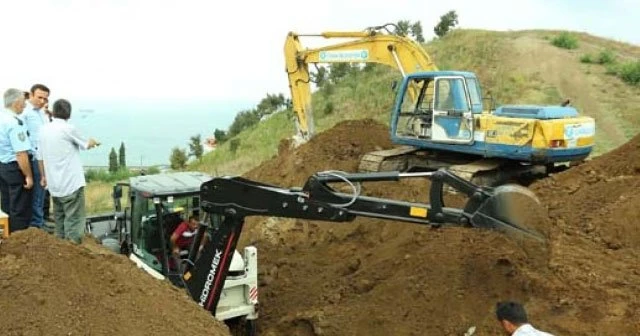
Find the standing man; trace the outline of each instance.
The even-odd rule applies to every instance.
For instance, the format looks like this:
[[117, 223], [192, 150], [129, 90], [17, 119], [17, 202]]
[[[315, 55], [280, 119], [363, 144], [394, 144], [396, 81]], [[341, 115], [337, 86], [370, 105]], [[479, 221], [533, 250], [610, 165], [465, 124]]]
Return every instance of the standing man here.
[[[50, 212], [51, 201], [50, 197], [50, 193], [48, 189], [49, 188], [45, 188], [44, 193], [43, 217], [45, 221], [51, 221]], [[45, 99], [45, 104], [43, 108], [43, 109], [46, 113], [48, 122], [51, 122], [52, 118], [52, 113], [49, 108], [49, 103], [48, 99], [49, 98]], [[50, 228], [47, 224], [47, 222], [45, 222], [45, 226], [46, 226], [48, 232], [53, 232], [53, 228]]]
[[[50, 92], [49, 88], [42, 84], [36, 84], [31, 87], [29, 98], [26, 102], [26, 106], [22, 116], [30, 136], [31, 145], [34, 153], [39, 151], [38, 145], [40, 130], [43, 125], [50, 121], [44, 107], [48, 100]], [[44, 224], [44, 205], [45, 191], [44, 187], [40, 185], [41, 174], [38, 161], [39, 155], [35, 154], [31, 163], [34, 181], [32, 218], [30, 224], [35, 227], [42, 228]]]
[[24, 91], [12, 88], [5, 91], [4, 96], [5, 111], [0, 114], [0, 194], [2, 211], [9, 215], [9, 224], [11, 232], [27, 229], [31, 221], [32, 213], [32, 189], [34, 184], [30, 161], [32, 160], [31, 153], [31, 146], [27, 130], [22, 120], [18, 117], [23, 111], [25, 107]]
[[86, 184], [83, 167], [80, 158], [80, 151], [92, 148], [100, 144], [96, 140], [83, 138], [74, 126], [68, 122], [71, 115], [71, 105], [66, 99], [59, 99], [53, 105], [53, 120], [42, 127], [38, 144], [42, 158], [43, 183], [48, 187], [52, 198], [55, 223], [55, 233], [57, 237], [70, 240], [76, 243], [81, 243], [86, 221], [84, 188]]
[[552, 334], [541, 331], [533, 327], [528, 321], [527, 314], [523, 306], [519, 303], [510, 301], [500, 302], [496, 305], [496, 317], [506, 333], [506, 335], [515, 336], [553, 336]]

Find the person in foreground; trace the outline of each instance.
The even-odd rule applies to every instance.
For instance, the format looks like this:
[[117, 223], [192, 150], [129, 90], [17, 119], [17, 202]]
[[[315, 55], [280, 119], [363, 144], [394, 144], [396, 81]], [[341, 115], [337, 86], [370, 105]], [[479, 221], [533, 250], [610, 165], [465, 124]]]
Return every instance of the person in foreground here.
[[529, 322], [525, 308], [519, 303], [511, 301], [497, 302], [496, 309], [496, 315], [497, 319], [503, 328], [507, 335], [514, 336], [555, 336], [549, 333], [541, 331], [533, 327]]
[[4, 101], [5, 111], [0, 114], [0, 200], [2, 211], [9, 215], [9, 222], [10, 232], [27, 229], [32, 218], [32, 191], [34, 182], [31, 168], [32, 150], [27, 129], [20, 118], [25, 106], [24, 94], [22, 90], [11, 88], [4, 92]]
[[53, 118], [51, 122], [42, 126], [39, 141], [39, 159], [42, 165], [42, 186], [48, 186], [53, 201], [55, 224], [55, 233], [57, 237], [70, 240], [76, 243], [81, 243], [84, 232], [86, 218], [84, 188], [86, 184], [83, 166], [81, 162], [79, 152], [100, 145], [97, 141], [91, 138], [87, 139], [80, 135], [77, 129], [68, 122], [71, 115], [71, 105], [66, 99], [60, 99], [53, 104]]

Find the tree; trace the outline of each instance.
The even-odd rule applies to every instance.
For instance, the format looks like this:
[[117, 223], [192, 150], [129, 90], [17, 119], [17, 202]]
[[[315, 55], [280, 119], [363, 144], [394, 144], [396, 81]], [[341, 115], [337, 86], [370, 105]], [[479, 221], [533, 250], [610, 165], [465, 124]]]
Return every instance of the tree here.
[[316, 72], [310, 74], [311, 76], [311, 81], [316, 84], [317, 88], [322, 88], [326, 82], [328, 78], [328, 74], [327, 69], [326, 67], [318, 67]]
[[279, 94], [267, 94], [267, 96], [261, 100], [257, 107], [258, 113], [258, 117], [261, 118], [262, 116], [270, 114], [276, 111], [281, 107], [285, 105], [285, 96], [281, 93]]
[[118, 167], [118, 156], [114, 148], [112, 146], [112, 148], [109, 155], [109, 172], [117, 172], [119, 168]]
[[411, 23], [410, 25], [410, 21], [406, 20], [399, 20], [396, 25], [397, 27], [394, 33], [397, 35], [403, 36], [407, 36], [409, 34]]
[[445, 36], [449, 32], [451, 28], [455, 27], [458, 23], [458, 17], [456, 12], [452, 10], [448, 12], [444, 15], [440, 17], [440, 21], [434, 28], [434, 32], [436, 36], [441, 37]]
[[204, 151], [204, 150], [201, 139], [201, 135], [200, 134], [193, 136], [190, 138], [189, 149], [190, 147], [189, 155], [191, 156], [195, 156], [199, 161], [202, 156]]
[[119, 149], [119, 167], [122, 168], [126, 168], [126, 160], [125, 151], [125, 147], [123, 142], [121, 142], [121, 145]]
[[258, 123], [261, 120], [258, 116], [258, 111], [255, 109], [251, 110], [247, 110], [241, 111], [235, 116], [234, 120], [229, 128], [228, 137], [232, 137], [238, 134], [244, 130]]
[[344, 77], [348, 74], [353, 72], [357, 67], [350, 63], [332, 63], [330, 66], [330, 70], [328, 78], [332, 83], [337, 83]]
[[415, 38], [417, 42], [422, 43], [426, 42], [425, 41], [423, 34], [423, 30], [420, 21], [416, 21], [418, 22], [413, 23], [410, 28], [411, 35]]
[[222, 144], [227, 139], [227, 135], [225, 131], [216, 128], [214, 132], [214, 137], [216, 140], [216, 141], [218, 144]]
[[172, 150], [170, 158], [170, 165], [172, 169], [176, 170], [180, 170], [185, 168], [186, 167], [187, 157], [186, 150], [178, 148], [179, 147], [174, 147]]

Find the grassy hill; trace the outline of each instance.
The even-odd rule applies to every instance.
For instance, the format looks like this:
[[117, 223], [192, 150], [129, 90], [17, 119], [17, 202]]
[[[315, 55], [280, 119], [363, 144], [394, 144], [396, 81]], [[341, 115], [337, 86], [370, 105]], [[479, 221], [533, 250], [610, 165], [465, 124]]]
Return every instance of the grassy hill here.
[[[477, 73], [482, 84], [485, 97], [490, 93], [498, 105], [508, 103], [537, 104], [557, 104], [569, 97], [573, 104], [582, 114], [595, 117], [597, 126], [595, 155], [599, 155], [625, 142], [640, 130], [640, 86], [627, 83], [614, 73], [618, 64], [629, 62], [640, 62], [640, 47], [605, 39], [582, 33], [571, 33], [570, 37], [576, 39], [572, 49], [557, 47], [552, 42], [564, 33], [557, 31], [531, 31], [499, 32], [476, 30], [455, 30], [442, 39], [425, 43], [425, 48], [441, 70], [469, 70]], [[317, 133], [327, 129], [340, 121], [350, 119], [372, 118], [387, 124], [393, 100], [392, 81], [400, 78], [400, 74], [392, 68], [377, 66], [370, 70], [350, 74], [334, 86], [316, 91], [313, 95], [312, 103]], [[228, 141], [199, 162], [191, 164], [189, 169], [204, 171], [214, 174], [241, 174], [276, 154], [280, 140], [295, 134], [292, 111], [283, 111], [275, 114], [270, 118], [236, 135], [239, 145], [234, 154], [230, 150]], [[603, 52], [613, 57], [613, 61], [600, 65], [596, 61], [584, 62], [590, 58], [594, 60]]]

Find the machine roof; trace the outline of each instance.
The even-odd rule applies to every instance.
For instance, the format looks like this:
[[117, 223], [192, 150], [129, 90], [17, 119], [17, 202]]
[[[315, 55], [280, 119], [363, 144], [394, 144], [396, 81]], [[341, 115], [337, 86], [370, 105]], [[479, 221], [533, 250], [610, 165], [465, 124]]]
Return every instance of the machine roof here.
[[472, 77], [476, 77], [476, 74], [472, 72], [468, 71], [461, 71], [443, 70], [440, 70], [436, 71], [426, 71], [416, 72], [409, 74], [408, 73], [408, 77], [422, 77], [427, 75], [431, 77], [442, 76], [455, 76]]
[[139, 191], [148, 193], [147, 197], [176, 195], [187, 194], [195, 194], [199, 193], [201, 184], [212, 179], [210, 175], [200, 172], [174, 172], [170, 173], [166, 173], [132, 177], [130, 183], [131, 188]]

